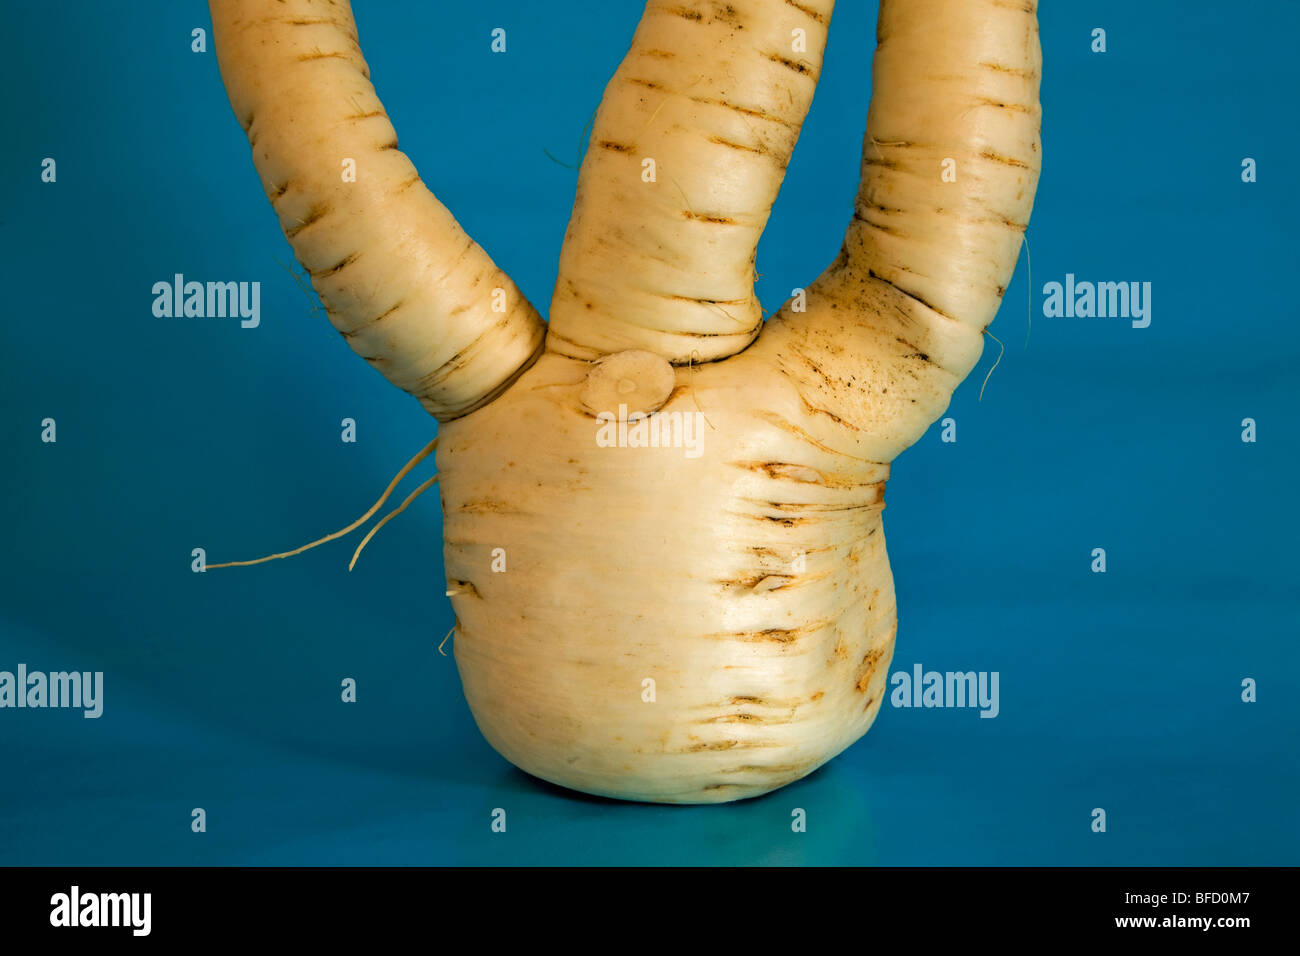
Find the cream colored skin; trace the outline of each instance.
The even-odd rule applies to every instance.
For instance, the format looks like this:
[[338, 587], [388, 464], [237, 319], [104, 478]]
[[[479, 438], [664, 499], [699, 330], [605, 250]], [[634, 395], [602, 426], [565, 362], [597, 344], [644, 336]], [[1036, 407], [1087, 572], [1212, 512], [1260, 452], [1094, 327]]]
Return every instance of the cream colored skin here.
[[[804, 311], [788, 302], [759, 334], [751, 280], [753, 251], [812, 93], [831, 3], [741, 0], [671, 4], [652, 0], [629, 55], [601, 105], [563, 255], [544, 355], [505, 377], [506, 390], [469, 415], [444, 414], [438, 449], [448, 586], [457, 621], [454, 647], [468, 702], [484, 735], [503, 756], [530, 773], [576, 790], [628, 799], [676, 803], [721, 802], [758, 795], [805, 776], [864, 734], [884, 701], [898, 618], [880, 514], [890, 462], [936, 419], [974, 363], [1015, 263], [1040, 169], [1036, 4], [1003, 0], [883, 0], [861, 187], [842, 253], [808, 289]], [[599, 413], [621, 405], [658, 416], [701, 415], [698, 453], [686, 447], [601, 447]], [[771, 57], [795, 26], [808, 30], [807, 73]], [[641, 155], [657, 158], [658, 182], [641, 180]], [[373, 230], [383, 205], [354, 211]], [[737, 148], [744, 126], [763, 150]], [[282, 150], [311, 153], [285, 133]], [[945, 159], [954, 160], [955, 183], [942, 179]], [[467, 390], [491, 394], [501, 383]]]

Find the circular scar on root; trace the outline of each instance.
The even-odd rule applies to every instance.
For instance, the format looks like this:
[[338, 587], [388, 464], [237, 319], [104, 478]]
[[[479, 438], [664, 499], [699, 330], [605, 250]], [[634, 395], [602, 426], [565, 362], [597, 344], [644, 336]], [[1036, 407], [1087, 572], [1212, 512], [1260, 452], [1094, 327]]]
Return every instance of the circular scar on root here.
[[589, 372], [581, 393], [582, 405], [593, 414], [618, 411], [619, 406], [626, 406], [628, 413], [651, 414], [663, 406], [674, 389], [676, 378], [672, 365], [660, 355], [644, 350], [629, 350], [607, 356], [595, 363]]

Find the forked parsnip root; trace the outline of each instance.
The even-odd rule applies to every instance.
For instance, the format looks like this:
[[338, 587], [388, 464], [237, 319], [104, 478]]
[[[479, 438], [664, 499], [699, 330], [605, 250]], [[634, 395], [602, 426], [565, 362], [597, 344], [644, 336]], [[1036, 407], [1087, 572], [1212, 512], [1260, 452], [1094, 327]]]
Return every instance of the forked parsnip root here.
[[545, 328], [534, 308], [426, 188], [408, 157], [398, 149], [397, 136], [370, 81], [349, 5], [341, 0], [212, 0], [210, 5], [218, 60], [235, 114], [248, 137], [261, 183], [301, 266], [307, 271], [332, 323], [358, 354], [442, 421], [463, 414], [495, 396], [540, 354]]
[[[599, 111], [561, 261], [544, 355], [469, 415], [445, 415], [436, 452], [443, 507], [447, 590], [456, 615], [454, 651], [468, 702], [483, 734], [500, 753], [527, 772], [574, 789], [627, 799], [675, 803], [723, 802], [765, 793], [806, 775], [862, 736], [880, 711], [897, 628], [896, 604], [881, 520], [890, 462], [935, 420], [976, 361], [1019, 252], [1040, 168], [1036, 4], [1001, 0], [883, 0], [860, 187], [842, 250], [798, 305], [791, 301], [763, 328], [753, 291], [753, 253], [812, 95], [831, 11], [829, 1], [652, 2]], [[333, 109], [355, 78], [341, 69], [305, 86], [260, 65], [258, 30], [248, 27], [242, 71], [257, 73], [261, 101], [282, 102], [280, 118]], [[319, 240], [368, 256], [394, 212], [381, 190], [360, 197], [317, 233]], [[350, 51], [354, 31], [345, 5], [304, 1], [229, 4], [251, 21], [271, 11], [292, 19], [333, 18]], [[291, 124], [276, 129], [267, 169], [321, 149]], [[447, 334], [441, 304], [425, 312], [428, 342]], [[395, 261], [407, 297], [419, 279]], [[438, 206], [427, 230], [449, 229]]]
[[679, 365], [734, 355], [753, 341], [762, 326], [762, 310], [754, 292], [756, 249], [818, 82], [832, 5], [828, 0], [747, 0], [741, 3], [682, 3], [650, 0], [629, 51], [604, 93], [582, 168], [549, 316], [548, 349], [584, 360], [631, 348], [653, 350]]

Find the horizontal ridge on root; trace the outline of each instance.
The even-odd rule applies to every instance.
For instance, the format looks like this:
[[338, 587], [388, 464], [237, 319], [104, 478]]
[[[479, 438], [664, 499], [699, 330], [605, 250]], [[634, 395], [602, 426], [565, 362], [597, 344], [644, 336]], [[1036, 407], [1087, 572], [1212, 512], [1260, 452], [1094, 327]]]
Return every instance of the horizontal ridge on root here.
[[756, 630], [717, 633], [705, 635], [710, 638], [720, 640], [732, 640], [750, 643], [760, 642], [773, 642], [784, 645], [794, 644], [801, 637], [824, 630], [834, 625], [835, 621], [823, 620], [794, 627], [784, 628], [768, 628]]
[[928, 310], [950, 321], [959, 321], [931, 304], [921, 297], [899, 286], [889, 279], [869, 268], [868, 276], [885, 284], [910, 299], [923, 306]]

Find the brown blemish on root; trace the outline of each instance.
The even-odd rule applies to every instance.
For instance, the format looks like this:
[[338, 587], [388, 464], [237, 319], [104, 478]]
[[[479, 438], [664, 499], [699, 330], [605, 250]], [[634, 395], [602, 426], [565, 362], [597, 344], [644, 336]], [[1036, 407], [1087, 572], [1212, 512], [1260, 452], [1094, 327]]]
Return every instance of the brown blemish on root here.
[[671, 300], [710, 305], [745, 305], [751, 300], [747, 298], [728, 300], [721, 300], [689, 296], [664, 292], [651, 292], [654, 296]]
[[384, 320], [398, 310], [403, 304], [404, 300], [399, 300], [397, 303], [374, 318], [351, 330], [345, 331], [341, 333], [345, 339], [350, 339], [365, 329], [374, 325]]
[[895, 213], [903, 213], [907, 211], [900, 207], [887, 206], [877, 201], [860, 198], [855, 203], [854, 217], [860, 219], [862, 218], [862, 208], [865, 207], [890, 214]]
[[823, 25], [828, 23], [826, 16], [817, 11], [803, 5], [793, 0], [785, 0], [786, 4], [798, 10], [816, 22]]
[[841, 450], [833, 448], [817, 440], [810, 434], [798, 426], [774, 412], [758, 411], [754, 416], [770, 425], [794, 435], [818, 450], [852, 459], [872, 465], [883, 466], [883, 463], [877, 462], [855, 456]]
[[840, 514], [852, 515], [859, 512], [881, 510], [883, 506], [883, 495], [886, 482], [882, 480], [866, 487], [874, 487], [876, 494], [871, 500], [854, 501], [842, 504], [774, 501], [759, 498], [743, 497], [741, 500], [781, 512], [791, 512], [802, 513], [802, 517], [788, 518], [783, 516], [757, 515], [748, 516], [767, 520], [818, 521], [820, 515], [833, 516]]
[[742, 151], [751, 152], [760, 155], [768, 155], [770, 151], [764, 146], [752, 146], [731, 141], [715, 135], [708, 138], [709, 142], [715, 144]]
[[683, 214], [685, 218], [714, 224], [737, 225], [737, 221], [729, 217], [714, 214], [696, 213], [690, 210], [683, 210]]
[[360, 252], [354, 252], [349, 254], [332, 266], [324, 270], [314, 272], [309, 270], [309, 274], [314, 278], [324, 278], [332, 276], [336, 274], [357, 260], [360, 256]]
[[1020, 168], [1029, 169], [1028, 164], [1017, 159], [1000, 154], [992, 150], [986, 149], [979, 154], [981, 158], [1002, 164]]
[[743, 713], [741, 714], [734, 714], [720, 715], [710, 718], [703, 719], [697, 722], [704, 724], [727, 723], [754, 722], [763, 722], [765, 718], [752, 714]]
[[732, 749], [738, 746], [740, 742], [736, 740], [725, 740], [727, 741], [708, 742], [697, 744], [687, 748], [687, 752], [718, 751], [723, 751]]
[[770, 478], [778, 480], [790, 480], [798, 483], [829, 487], [828, 476], [821, 472], [808, 466], [783, 462], [729, 462], [732, 466], [763, 473]]
[[752, 643], [773, 642], [782, 645], [791, 645], [801, 637], [822, 630], [834, 622], [826, 621], [816, 621], [793, 628], [768, 628], [759, 630], [743, 631], [715, 634], [709, 636], [717, 639], [736, 640]]
[[853, 431], [858, 432], [862, 430], [848, 421], [828, 410], [812, 404], [799, 392], [800, 400], [806, 411], [812, 414], [819, 414], [827, 416], [838, 425], [848, 428]]
[[884, 653], [883, 648], [874, 648], [864, 655], [855, 684], [855, 689], [861, 693], [865, 693], [879, 661]]
[[297, 223], [284, 230], [286, 237], [292, 239], [303, 230], [322, 219], [331, 210], [327, 203], [313, 203], [309, 209], [306, 216]]
[[855, 209], [852, 219], [862, 223], [866, 226], [888, 235], [903, 237], [907, 235], [906, 231], [902, 229], [884, 225], [868, 218], [858, 210]]
[[476, 514], [511, 514], [518, 513], [518, 509], [513, 506], [508, 502], [502, 500], [485, 497], [468, 501], [454, 509], [457, 513]]
[[[787, 562], [790, 558], [789, 552], [761, 546], [750, 546], [743, 549], [746, 553], [750, 553], [760, 557], [770, 558], [782, 563]], [[837, 547], [825, 547], [823, 548], [801, 548], [803, 555], [810, 555], [835, 551]]]
[[799, 517], [790, 517], [778, 515], [746, 515], [756, 520], [773, 522], [788, 528], [816, 521], [818, 519]]
[[316, 51], [311, 53], [301, 54], [296, 57], [299, 62], [334, 58], [337, 59], [352, 60], [352, 55], [348, 53], [338, 52], [327, 53]]
[[[277, 22], [282, 22], [288, 25], [295, 26], [304, 25], [309, 26], [328, 25], [337, 27], [343, 32], [351, 32], [345, 30], [342, 22], [338, 18], [324, 17], [301, 17], [292, 19], [287, 19]], [[278, 21], [271, 19], [262, 22], [274, 23]]]
[[793, 60], [777, 53], [771, 53], [766, 56], [771, 61], [777, 63], [789, 69], [802, 75], [811, 75], [812, 71], [811, 67], [805, 63]]
[[[672, 335], [691, 338], [700, 338], [704, 339], [729, 337], [736, 338], [752, 338], [753, 329], [747, 329], [743, 331], [729, 332], [702, 332], [661, 329], [657, 332], [663, 335]], [[699, 359], [691, 356], [670, 362], [676, 367], [681, 367], [693, 365], [697, 367], [703, 364]], [[690, 299], [686, 301], [699, 302], [707, 301]]]
[[766, 593], [784, 588], [791, 584], [796, 578], [792, 575], [760, 571], [745, 576], [728, 579], [721, 579], [716, 582], [726, 590], [737, 590], [756, 593]]
[[615, 142], [607, 140], [602, 140], [597, 143], [598, 148], [624, 153], [630, 153], [634, 152], [634, 147], [630, 145]]
[[801, 124], [797, 121], [793, 121], [761, 109], [743, 106], [721, 99], [699, 95], [693, 95], [688, 97], [692, 101], [700, 104], [723, 107], [744, 115], [777, 123], [793, 131], [799, 131]]
[[1025, 70], [993, 62], [980, 62], [978, 65], [983, 68], [1029, 80], [1033, 80], [1038, 78], [1039, 74], [1039, 70]]
[[1016, 103], [1009, 103], [984, 97], [976, 97], [975, 102], [979, 105], [992, 107], [1031, 114], [1037, 112], [1032, 107]]
[[734, 461], [727, 464], [733, 467], [761, 473], [775, 480], [787, 480], [802, 484], [809, 484], [830, 489], [848, 489], [874, 486], [881, 482], [863, 482], [855, 480], [856, 475], [827, 472], [803, 464], [784, 462]]
[[782, 776], [798, 774], [805, 770], [808, 764], [765, 765], [748, 764], [724, 769], [717, 772], [729, 774], [736, 773], [757, 773]]

